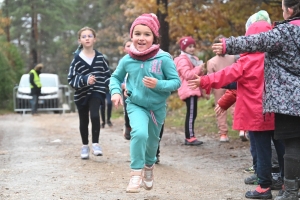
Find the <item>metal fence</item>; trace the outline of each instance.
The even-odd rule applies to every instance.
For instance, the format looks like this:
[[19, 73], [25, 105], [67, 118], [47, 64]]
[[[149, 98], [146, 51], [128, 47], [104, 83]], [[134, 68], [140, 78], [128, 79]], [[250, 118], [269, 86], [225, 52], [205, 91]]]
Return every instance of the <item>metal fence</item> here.
[[[62, 85], [58, 88], [60, 93], [59, 98], [47, 98], [47, 95], [44, 95], [40, 96], [38, 104], [38, 112], [41, 111], [52, 111], [55, 113], [64, 113], [68, 111], [72, 111], [73, 109], [71, 98], [72, 98], [72, 93], [68, 85]], [[17, 112], [25, 114], [27, 112], [31, 112], [31, 104], [32, 98], [33, 97], [28, 94], [23, 96], [22, 98], [18, 97], [18, 86], [15, 86], [13, 90], [14, 106], [14, 111]]]

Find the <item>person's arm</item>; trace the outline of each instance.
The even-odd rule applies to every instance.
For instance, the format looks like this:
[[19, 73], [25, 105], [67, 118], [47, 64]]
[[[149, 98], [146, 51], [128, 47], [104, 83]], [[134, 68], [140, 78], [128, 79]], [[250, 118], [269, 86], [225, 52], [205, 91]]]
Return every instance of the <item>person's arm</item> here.
[[68, 82], [71, 87], [75, 89], [79, 89], [85, 87], [89, 85], [88, 81], [90, 76], [92, 77], [91, 74], [84, 75], [80, 74], [79, 74], [77, 70], [80, 65], [81, 64], [79, 60], [74, 58], [69, 69], [68, 78]]
[[180, 87], [181, 83], [180, 79], [178, 75], [174, 61], [173, 62], [172, 58], [166, 58], [168, 59], [164, 59], [163, 62], [167, 62], [162, 66], [162, 71], [164, 75], [167, 78], [164, 80], [158, 80], [156, 85], [154, 89], [161, 91], [163, 91], [170, 92], [175, 91]]
[[237, 90], [226, 90], [226, 91], [222, 97], [218, 100], [218, 104], [222, 109], [226, 110], [236, 102], [236, 100]]
[[197, 66], [193, 68], [190, 67], [190, 64], [188, 60], [187, 60], [188, 58], [184, 59], [186, 58], [182, 56], [181, 58], [181, 56], [175, 59], [177, 60], [175, 61], [177, 70], [180, 75], [183, 79], [188, 80], [194, 79], [195, 74], [198, 75], [203, 75], [203, 64], [199, 66]]
[[34, 75], [35, 74], [31, 73], [30, 74], [29, 80], [30, 84], [34, 86], [34, 88], [37, 88], [37, 86], [34, 81]]
[[222, 39], [222, 43], [216, 43], [212, 45], [212, 48], [215, 53], [220, 54], [222, 50], [222, 54], [226, 53], [231, 54], [239, 54], [247, 52], [280, 52], [285, 45], [285, 40], [282, 39], [281, 34], [277, 27], [267, 32], [264, 32], [257, 34], [246, 36], [233, 37], [225, 38]]

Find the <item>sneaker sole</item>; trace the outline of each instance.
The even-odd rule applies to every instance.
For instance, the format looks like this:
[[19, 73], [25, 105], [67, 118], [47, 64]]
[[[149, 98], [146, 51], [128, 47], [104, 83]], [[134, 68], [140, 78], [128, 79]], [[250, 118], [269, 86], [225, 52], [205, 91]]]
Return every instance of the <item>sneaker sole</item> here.
[[98, 156], [102, 156], [103, 155], [102, 151], [101, 153], [97, 153], [93, 152], [93, 155]]
[[240, 136], [241, 141], [245, 142], [249, 140], [244, 136]]
[[272, 195], [262, 195], [252, 196], [248, 196], [246, 193], [245, 197], [251, 199], [272, 199]]
[[203, 142], [197, 143], [196, 144], [190, 143], [186, 143], [185, 141], [185, 145], [190, 146], [198, 146], [203, 144]]
[[144, 184], [143, 182], [142, 187], [146, 190], [151, 190], [153, 187], [153, 183], [152, 181], [152, 186], [150, 187], [146, 186], [145, 182]]
[[81, 159], [89, 159], [89, 156], [82, 156], [81, 154]]

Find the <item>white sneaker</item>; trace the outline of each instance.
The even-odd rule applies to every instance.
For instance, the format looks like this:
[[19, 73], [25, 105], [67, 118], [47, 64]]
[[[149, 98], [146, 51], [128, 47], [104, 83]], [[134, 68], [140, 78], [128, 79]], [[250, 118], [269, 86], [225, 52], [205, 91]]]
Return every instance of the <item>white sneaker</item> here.
[[144, 189], [149, 190], [151, 190], [153, 186], [154, 179], [153, 168], [154, 170], [154, 165], [151, 166], [153, 167], [149, 167], [145, 166], [143, 170], [143, 185]]
[[140, 192], [140, 187], [142, 183], [142, 171], [141, 169], [139, 170], [131, 170], [131, 178], [129, 183], [126, 189], [126, 192], [129, 193], [136, 193]]
[[92, 146], [93, 150], [93, 154], [96, 156], [102, 156], [103, 154], [102, 150], [99, 144], [97, 143], [93, 143]]
[[240, 130], [239, 135], [239, 136], [242, 142], [243, 141], [244, 143], [244, 141], [248, 141], [249, 139], [248, 132], [243, 130]]
[[81, 158], [84, 159], [88, 159], [89, 157], [89, 150], [90, 152], [89, 147], [88, 145], [83, 145], [81, 149]]

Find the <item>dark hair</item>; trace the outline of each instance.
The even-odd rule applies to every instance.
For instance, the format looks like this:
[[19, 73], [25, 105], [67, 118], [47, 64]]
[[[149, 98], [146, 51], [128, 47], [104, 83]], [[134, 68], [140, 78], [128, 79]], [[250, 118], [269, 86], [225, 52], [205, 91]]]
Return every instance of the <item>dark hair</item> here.
[[154, 33], [153, 35], [154, 37], [153, 44], [160, 44], [160, 37], [157, 37]]
[[295, 17], [300, 17], [300, 1], [298, 0], [283, 0], [283, 4], [285, 8], [292, 8], [294, 12], [293, 11], [293, 15], [292, 15], [288, 18], [291, 19]]

